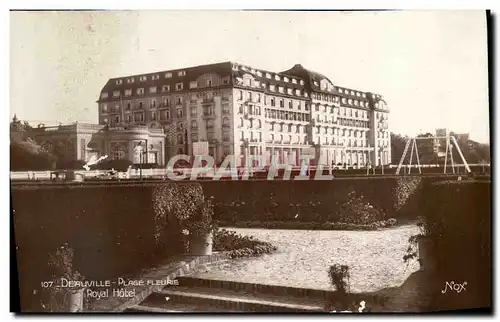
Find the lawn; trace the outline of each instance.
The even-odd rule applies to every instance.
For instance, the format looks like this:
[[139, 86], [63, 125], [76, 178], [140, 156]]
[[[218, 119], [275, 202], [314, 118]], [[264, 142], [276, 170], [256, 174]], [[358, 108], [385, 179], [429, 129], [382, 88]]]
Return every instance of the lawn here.
[[270, 242], [278, 247], [278, 252], [255, 258], [234, 260], [227, 264], [212, 267], [207, 271], [196, 273], [198, 277], [287, 286], [320, 289], [331, 289], [327, 273], [328, 267], [333, 264], [344, 264], [350, 266], [350, 283], [352, 292], [367, 292], [401, 285], [409, 275], [418, 269], [418, 263], [414, 262], [408, 266], [402, 260], [408, 246], [408, 238], [419, 230], [414, 224], [375, 231], [335, 231], [281, 230], [228, 228], [244, 235], [251, 235], [260, 240]]

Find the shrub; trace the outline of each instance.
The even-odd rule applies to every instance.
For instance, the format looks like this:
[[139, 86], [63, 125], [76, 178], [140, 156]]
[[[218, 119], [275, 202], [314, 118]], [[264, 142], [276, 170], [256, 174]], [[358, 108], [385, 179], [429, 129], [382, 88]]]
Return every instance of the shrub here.
[[237, 258], [251, 256], [256, 256], [264, 254], [270, 254], [278, 249], [270, 243], [257, 240], [250, 236], [243, 236], [233, 231], [224, 229], [220, 229], [214, 233], [213, 246], [214, 250], [219, 251], [230, 251], [229, 258]]

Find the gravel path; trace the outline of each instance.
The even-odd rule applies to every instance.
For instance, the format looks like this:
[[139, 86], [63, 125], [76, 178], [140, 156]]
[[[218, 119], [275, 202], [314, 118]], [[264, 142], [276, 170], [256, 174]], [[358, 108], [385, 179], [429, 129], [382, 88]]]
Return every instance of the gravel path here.
[[344, 264], [350, 267], [351, 292], [366, 292], [378, 290], [382, 288], [399, 286], [419, 267], [418, 263], [414, 262], [407, 267], [402, 258], [408, 246], [408, 238], [419, 230], [415, 225], [407, 225], [398, 227], [376, 231], [327, 231], [281, 230], [230, 228], [244, 235], [251, 235], [260, 240], [271, 242], [278, 247], [278, 251], [273, 254], [247, 259], [234, 260], [227, 264], [208, 268], [207, 271], [196, 273], [197, 277], [297, 287], [320, 289], [331, 289], [327, 271], [329, 266], [335, 264]]

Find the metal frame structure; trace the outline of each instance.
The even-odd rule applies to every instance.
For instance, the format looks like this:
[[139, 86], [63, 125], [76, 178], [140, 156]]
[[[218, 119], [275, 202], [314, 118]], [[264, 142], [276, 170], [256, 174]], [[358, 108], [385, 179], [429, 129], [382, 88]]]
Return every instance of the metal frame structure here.
[[466, 169], [467, 173], [471, 172], [469, 165], [465, 159], [456, 139], [454, 136], [447, 134], [449, 135], [443, 136], [414, 137], [408, 139], [408, 140], [396, 171], [396, 175], [399, 175], [409, 149], [410, 145], [411, 145], [410, 159], [408, 165], [408, 171], [407, 175], [411, 173], [413, 156], [415, 152], [417, 164], [417, 168], [420, 174], [422, 173], [421, 170], [422, 165], [420, 163], [416, 141], [416, 140], [433, 139], [431, 140], [441, 139], [445, 139], [446, 141], [444, 173], [445, 175], [447, 172], [448, 158], [448, 154], [450, 155], [450, 159], [451, 163], [452, 173], [455, 174], [455, 164], [453, 158], [453, 148], [456, 148], [459, 155]]

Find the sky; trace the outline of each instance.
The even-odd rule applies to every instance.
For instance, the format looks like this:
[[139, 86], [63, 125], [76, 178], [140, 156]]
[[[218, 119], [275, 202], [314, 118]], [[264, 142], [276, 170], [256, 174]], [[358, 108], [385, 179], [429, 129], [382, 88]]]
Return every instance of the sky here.
[[306, 68], [326, 75], [336, 85], [384, 95], [390, 110], [390, 131], [407, 135], [414, 135], [444, 127], [460, 133], [470, 133], [471, 139], [481, 142], [489, 142], [488, 71], [486, 15], [484, 11], [313, 12], [245, 11], [117, 11], [67, 12], [10, 12], [10, 115], [37, 123], [97, 122], [97, 99], [101, 89], [110, 78], [226, 61], [235, 61], [260, 69], [280, 72], [300, 63]]

